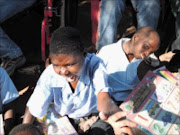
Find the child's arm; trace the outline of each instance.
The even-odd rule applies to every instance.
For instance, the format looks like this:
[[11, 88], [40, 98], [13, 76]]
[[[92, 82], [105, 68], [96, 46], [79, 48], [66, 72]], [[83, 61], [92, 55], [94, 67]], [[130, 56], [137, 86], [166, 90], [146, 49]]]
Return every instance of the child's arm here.
[[109, 116], [121, 110], [116, 104], [110, 96], [108, 92], [99, 92], [97, 96], [97, 109], [101, 112], [102, 112], [107, 116]]
[[3, 106], [3, 114], [4, 124], [4, 128], [5, 134], [9, 134], [9, 133], [15, 125], [14, 113], [14, 109], [16, 101], [16, 100], [12, 101], [11, 102], [4, 105]]
[[34, 120], [34, 116], [30, 113], [29, 108], [30, 107], [26, 107], [26, 108], [23, 120], [23, 125], [24, 123], [28, 123], [32, 124]]
[[115, 135], [123, 134], [134, 135], [145, 135], [147, 134], [137, 128], [137, 124], [127, 119], [126, 118], [127, 113], [126, 112], [122, 112], [121, 110], [111, 98], [107, 92], [100, 92], [97, 97], [97, 107], [100, 112], [99, 115], [101, 120], [103, 120], [109, 123], [112, 127], [114, 131]]

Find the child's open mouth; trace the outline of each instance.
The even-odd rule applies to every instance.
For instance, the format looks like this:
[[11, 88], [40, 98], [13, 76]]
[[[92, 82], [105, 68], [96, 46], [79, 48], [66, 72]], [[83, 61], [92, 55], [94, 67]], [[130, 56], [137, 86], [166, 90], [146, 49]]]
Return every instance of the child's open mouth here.
[[72, 75], [67, 77], [66, 76], [66, 80], [69, 82], [75, 81], [77, 77], [76, 75]]

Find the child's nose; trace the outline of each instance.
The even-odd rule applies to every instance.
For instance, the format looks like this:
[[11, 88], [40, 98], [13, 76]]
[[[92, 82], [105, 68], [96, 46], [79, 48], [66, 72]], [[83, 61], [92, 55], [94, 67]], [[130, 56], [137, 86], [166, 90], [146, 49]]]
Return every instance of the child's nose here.
[[65, 75], [69, 72], [65, 69], [67, 68], [61, 67], [60, 72], [61, 75]]

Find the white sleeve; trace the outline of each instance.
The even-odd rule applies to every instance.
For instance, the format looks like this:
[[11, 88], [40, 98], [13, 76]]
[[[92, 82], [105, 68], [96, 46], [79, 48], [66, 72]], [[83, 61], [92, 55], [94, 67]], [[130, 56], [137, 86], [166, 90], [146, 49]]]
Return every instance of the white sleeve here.
[[100, 92], [110, 92], [111, 89], [108, 84], [107, 80], [107, 76], [106, 69], [105, 69], [103, 64], [102, 63], [98, 63], [94, 68], [93, 84], [93, 85], [95, 89], [95, 93], [96, 95]]
[[29, 108], [30, 113], [34, 116], [37, 117], [41, 117], [46, 114], [48, 108], [50, 103], [52, 102], [52, 98], [53, 98], [50, 86], [48, 86], [49, 83], [47, 77], [45, 76], [41, 76], [35, 88], [33, 93], [30, 98], [27, 104], [27, 105]]
[[105, 46], [101, 48], [101, 50], [95, 55], [98, 57], [102, 60], [105, 66], [106, 66], [108, 61], [107, 62], [108, 58], [107, 58], [109, 53], [108, 46]]

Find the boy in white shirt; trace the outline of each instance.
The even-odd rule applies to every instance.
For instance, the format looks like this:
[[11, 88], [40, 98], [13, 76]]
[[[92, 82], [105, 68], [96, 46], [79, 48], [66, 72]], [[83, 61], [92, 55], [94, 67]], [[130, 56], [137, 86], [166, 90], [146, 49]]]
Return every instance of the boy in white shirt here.
[[[123, 38], [121, 39], [116, 43], [106, 46], [102, 47], [102, 49], [98, 52], [97, 56], [102, 59], [108, 74], [107, 80], [109, 85], [112, 89], [112, 91], [108, 93], [104, 92], [102, 92], [98, 95], [101, 100], [99, 100], [99, 104], [104, 102], [100, 101], [106, 99], [109, 99], [109, 96], [113, 97], [113, 99], [117, 102], [112, 105], [112, 101], [108, 100], [106, 100], [106, 103], [107, 104], [103, 104], [99, 105], [99, 109], [100, 111], [105, 113], [101, 113], [101, 118], [105, 120], [107, 118], [105, 114], [110, 113], [117, 112], [115, 111], [108, 112], [108, 110], [103, 107], [108, 104], [113, 108], [109, 110], [116, 110], [115, 107], [117, 103], [117, 108], [127, 97], [131, 92], [134, 87], [139, 83], [139, 79], [137, 75], [137, 69], [142, 60], [142, 59], [147, 61], [147, 57], [154, 52], [159, 48], [160, 40], [158, 33], [152, 28], [150, 27], [143, 27], [136, 31], [136, 32], [131, 39], [129, 38]], [[157, 62], [165, 61], [169, 61], [175, 54], [176, 53], [169, 52], [168, 53], [162, 54], [159, 58], [159, 60], [153, 60]], [[154, 65], [152, 66], [159, 66], [159, 64]], [[143, 70], [143, 67], [140, 68]], [[144, 71], [140, 71], [138, 72], [142, 72]]]
[[[54, 108], [56, 112], [62, 116], [66, 115], [75, 121], [83, 117], [91, 115], [93, 113], [98, 113], [97, 106], [97, 95], [102, 92], [108, 93], [111, 89], [108, 85], [106, 79], [106, 71], [102, 62], [98, 57], [93, 54], [89, 54], [85, 53], [80, 40], [80, 36], [77, 30], [70, 27], [66, 27], [57, 29], [53, 34], [51, 38], [50, 47], [50, 57], [52, 64], [47, 67], [44, 71], [39, 79], [34, 91], [27, 104], [27, 107], [23, 121], [23, 123], [32, 123], [34, 117], [43, 117], [47, 112], [49, 105], [54, 101]], [[127, 120], [123, 120], [126, 121], [120, 125], [121, 128], [125, 127], [127, 130], [122, 132], [132, 134], [131, 129], [126, 127], [135, 127], [136, 124]], [[120, 112], [113, 116], [118, 119], [125, 116], [125, 113]], [[124, 121], [111, 120], [113, 117], [109, 117], [109, 122], [113, 127], [113, 123], [120, 123]], [[104, 107], [108, 109], [108, 105]], [[118, 134], [120, 128], [118, 126]], [[120, 109], [115, 108], [119, 111]], [[116, 130], [113, 131], [116, 133]]]
[[116, 43], [106, 46], [101, 49], [97, 55], [99, 57], [103, 60], [106, 69], [108, 74], [108, 82], [110, 86], [113, 90], [111, 93], [112, 97], [117, 101], [124, 101], [130, 93], [133, 88], [139, 83], [139, 80], [137, 76], [137, 68], [142, 59], [143, 59], [148, 56], [159, 48], [160, 39], [158, 34], [153, 28], [149, 27], [142, 27], [135, 33], [131, 39], [129, 38], [123, 38], [121, 39]]

